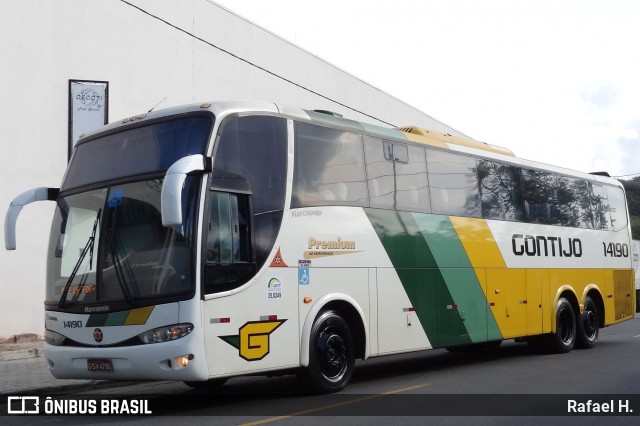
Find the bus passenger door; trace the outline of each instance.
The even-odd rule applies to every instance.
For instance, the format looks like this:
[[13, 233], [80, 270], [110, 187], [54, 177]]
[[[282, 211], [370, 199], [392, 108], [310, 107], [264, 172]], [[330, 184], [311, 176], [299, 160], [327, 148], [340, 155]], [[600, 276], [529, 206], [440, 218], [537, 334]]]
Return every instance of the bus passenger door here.
[[211, 191], [209, 195], [208, 215], [203, 263], [204, 316], [205, 342], [209, 371], [212, 377], [243, 374], [293, 367], [299, 365], [297, 317], [297, 303], [298, 295], [297, 272], [294, 268], [278, 267], [263, 268], [258, 274], [251, 226], [257, 227], [258, 219], [246, 220], [251, 217], [250, 196], [243, 194]]

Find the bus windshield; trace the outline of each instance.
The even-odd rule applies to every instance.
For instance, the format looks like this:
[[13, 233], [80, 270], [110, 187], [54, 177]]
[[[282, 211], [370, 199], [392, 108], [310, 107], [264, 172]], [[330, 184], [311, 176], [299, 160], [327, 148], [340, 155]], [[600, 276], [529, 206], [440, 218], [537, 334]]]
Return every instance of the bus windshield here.
[[123, 302], [130, 305], [144, 300], [190, 293], [192, 289], [192, 248], [198, 183], [195, 178], [187, 178], [183, 195], [183, 226], [169, 228], [161, 226], [160, 201], [161, 178], [116, 185], [59, 198], [54, 220], [50, 245], [46, 302], [66, 309], [78, 304]]
[[193, 289], [193, 249], [199, 178], [187, 177], [182, 193], [182, 224], [174, 227], [163, 227], [161, 213], [161, 191], [165, 172], [176, 161], [188, 155], [205, 153], [213, 122], [211, 115], [198, 114], [154, 122], [81, 142], [75, 149], [57, 201], [49, 248], [46, 301], [49, 308], [78, 310], [90, 303], [131, 305], [160, 298], [191, 294]]
[[187, 117], [172, 119], [134, 128], [121, 132], [110, 134], [78, 144], [74, 150], [68, 169], [61, 187], [61, 191], [108, 180], [165, 171], [177, 160], [188, 155], [205, 153], [213, 121], [210, 115], [193, 115]]

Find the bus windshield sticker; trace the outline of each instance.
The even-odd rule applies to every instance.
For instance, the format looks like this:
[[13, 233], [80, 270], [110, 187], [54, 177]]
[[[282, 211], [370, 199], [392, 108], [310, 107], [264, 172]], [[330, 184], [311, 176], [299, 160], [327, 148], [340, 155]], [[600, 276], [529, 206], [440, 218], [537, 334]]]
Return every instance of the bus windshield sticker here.
[[117, 207], [121, 205], [122, 201], [123, 191], [122, 189], [113, 189], [111, 192], [108, 202], [108, 207], [111, 208]]

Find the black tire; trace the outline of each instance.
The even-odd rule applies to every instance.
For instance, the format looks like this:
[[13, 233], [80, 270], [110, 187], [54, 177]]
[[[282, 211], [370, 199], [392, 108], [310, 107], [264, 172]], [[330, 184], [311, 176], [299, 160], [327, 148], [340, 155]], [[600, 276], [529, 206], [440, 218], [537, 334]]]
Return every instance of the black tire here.
[[300, 377], [305, 385], [313, 392], [322, 394], [340, 391], [347, 385], [353, 374], [355, 366], [354, 345], [351, 332], [346, 322], [337, 312], [329, 310], [319, 313], [311, 331], [309, 354], [309, 366], [301, 372]]
[[188, 386], [194, 389], [212, 391], [216, 391], [220, 390], [227, 380], [225, 377], [220, 379], [212, 379], [205, 381], [185, 381], [184, 383]]
[[576, 317], [573, 307], [568, 300], [564, 298], [560, 298], [556, 306], [556, 332], [548, 335], [548, 346], [551, 351], [555, 353], [567, 353], [571, 351], [575, 345], [577, 332]]
[[596, 343], [599, 336], [599, 320], [598, 309], [596, 304], [591, 297], [587, 296], [585, 300], [583, 313], [580, 317], [577, 326], [576, 346], [585, 349], [591, 349]]

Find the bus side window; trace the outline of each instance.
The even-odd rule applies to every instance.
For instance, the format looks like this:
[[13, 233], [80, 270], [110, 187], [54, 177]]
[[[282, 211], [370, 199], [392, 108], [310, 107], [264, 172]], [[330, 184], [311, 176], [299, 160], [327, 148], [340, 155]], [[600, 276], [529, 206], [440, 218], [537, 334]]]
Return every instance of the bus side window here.
[[603, 185], [589, 183], [589, 201], [594, 230], [595, 229], [609, 229], [609, 206]]
[[371, 207], [388, 208], [393, 208], [406, 211], [416, 211], [430, 212], [429, 192], [426, 169], [425, 150], [421, 147], [383, 140], [365, 135], [365, 146], [366, 168]]
[[558, 220], [560, 225], [576, 227], [582, 227], [586, 228], [590, 227], [590, 222], [586, 218], [586, 210], [587, 205], [585, 197], [587, 197], [586, 182], [580, 179], [564, 176], [558, 176], [556, 189]]
[[225, 121], [217, 146], [215, 154], [214, 169], [239, 176], [247, 181], [252, 194], [252, 208], [254, 216], [252, 220], [258, 267], [262, 266], [267, 260], [272, 249], [282, 221], [286, 189], [287, 153], [287, 133], [286, 120], [280, 117], [260, 116], [245, 116], [243, 117], [231, 117]]
[[295, 158], [293, 192], [291, 207], [295, 208], [313, 206], [334, 205], [369, 206], [368, 194], [365, 173], [363, 146], [363, 135], [301, 122], [295, 122]]
[[608, 186], [606, 188], [607, 198], [611, 223], [611, 230], [618, 231], [624, 229], [627, 225], [627, 214], [624, 193], [622, 189], [616, 187]]
[[516, 167], [487, 160], [480, 160], [478, 167], [478, 173], [483, 217], [491, 219], [499, 219], [513, 221], [522, 221], [524, 216], [521, 191], [520, 190], [518, 169]]
[[432, 193], [431, 202], [432, 212], [438, 214], [446, 214], [470, 217], [481, 217], [480, 198], [477, 177], [477, 160], [471, 157], [441, 151], [429, 150], [427, 154], [427, 165], [429, 185]]
[[552, 225], [559, 224], [559, 220], [556, 205], [556, 176], [550, 173], [529, 169], [521, 169], [522, 194], [524, 202], [526, 220], [529, 222]]
[[247, 195], [210, 191], [209, 218], [206, 236], [205, 269], [205, 293], [208, 294], [228, 290], [244, 284], [256, 271], [251, 243], [249, 199]]

